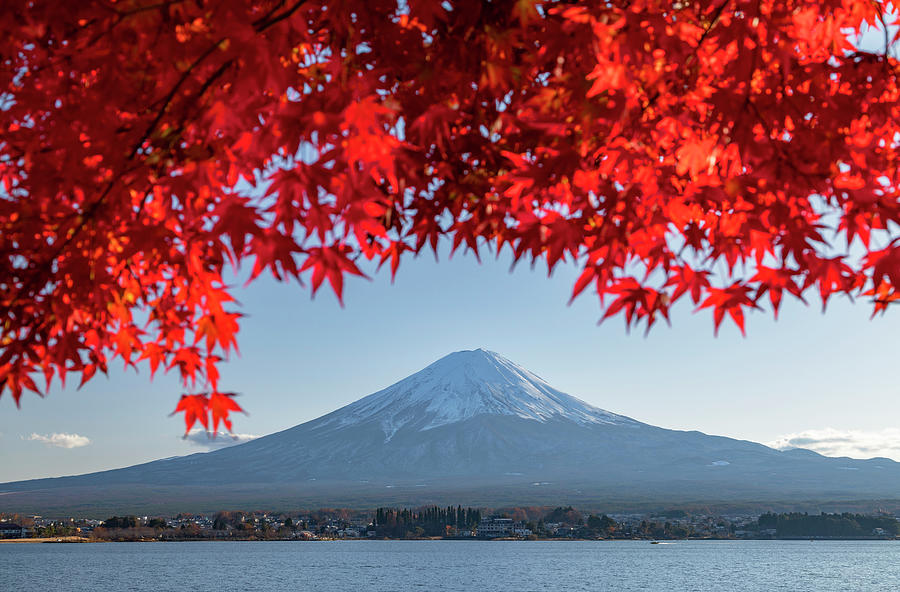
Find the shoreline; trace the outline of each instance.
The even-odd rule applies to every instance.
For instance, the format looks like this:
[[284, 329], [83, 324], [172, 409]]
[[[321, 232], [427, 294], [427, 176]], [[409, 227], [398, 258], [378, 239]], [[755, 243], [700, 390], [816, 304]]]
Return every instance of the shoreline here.
[[53, 537], [31, 538], [7, 539], [0, 539], [0, 544], [13, 543], [56, 543], [60, 544], [65, 543], [79, 543], [102, 542], [106, 542], [108, 541], [94, 540], [88, 538], [75, 536], [65, 536], [63, 537]]

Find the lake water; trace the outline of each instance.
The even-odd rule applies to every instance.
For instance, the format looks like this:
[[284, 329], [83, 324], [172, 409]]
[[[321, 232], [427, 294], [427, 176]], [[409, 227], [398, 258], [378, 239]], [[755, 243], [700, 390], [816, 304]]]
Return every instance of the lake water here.
[[88, 590], [101, 592], [194, 590], [199, 591], [297, 590], [308, 591], [479, 591], [502, 592], [552, 591], [743, 591], [875, 592], [900, 590], [900, 541], [683, 541], [657, 545], [635, 541], [580, 542], [398, 541], [343, 541], [335, 542], [196, 542], [76, 544], [0, 544], [0, 590], [19, 591]]

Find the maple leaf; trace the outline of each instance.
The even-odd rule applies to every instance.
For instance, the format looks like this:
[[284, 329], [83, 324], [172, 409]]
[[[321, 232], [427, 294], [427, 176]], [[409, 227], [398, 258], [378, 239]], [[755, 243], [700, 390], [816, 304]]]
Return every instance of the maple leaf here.
[[236, 266], [237, 260], [243, 259], [247, 237], [259, 236], [261, 219], [256, 209], [250, 202], [249, 198], [233, 195], [221, 201], [212, 214], [219, 219], [211, 232], [216, 235], [224, 235], [229, 238], [231, 246], [231, 254], [232, 263]]
[[686, 264], [682, 266], [676, 266], [672, 268], [670, 277], [667, 281], [667, 286], [675, 286], [675, 290], [670, 298], [673, 302], [678, 300], [683, 295], [689, 292], [692, 300], [695, 305], [699, 303], [703, 293], [709, 289], [710, 285], [708, 271], [696, 271]]
[[321, 285], [323, 281], [327, 278], [340, 302], [343, 306], [343, 273], [360, 276], [365, 276], [354, 263], [347, 257], [351, 250], [347, 245], [331, 245], [327, 247], [316, 247], [309, 249], [306, 260], [301, 268], [300, 273], [312, 268], [312, 289], [314, 294]]
[[877, 314], [884, 314], [890, 305], [900, 300], [900, 294], [895, 287], [888, 282], [880, 282], [877, 286], [863, 292], [863, 295], [872, 297], [873, 306], [873, 310], [870, 318], [874, 318]]
[[212, 418], [213, 426], [213, 433], [217, 433], [220, 420], [231, 433], [233, 424], [229, 418], [230, 411], [245, 412], [233, 399], [236, 395], [235, 393], [226, 393], [214, 392], [209, 395], [208, 406]]
[[633, 324], [637, 324], [641, 319], [645, 319], [647, 324], [646, 331], [648, 332], [657, 319], [657, 313], [668, 321], [668, 312], [670, 297], [665, 293], [642, 285], [633, 278], [625, 278], [616, 282], [604, 291], [617, 296], [607, 308], [600, 322], [624, 310], [626, 326], [630, 328]]
[[205, 394], [183, 394], [171, 415], [181, 412], [184, 413], [184, 419], [186, 427], [184, 437], [186, 437], [194, 424], [199, 421], [207, 431], [209, 429], [208, 408], [210, 400]]
[[759, 266], [755, 275], [749, 281], [758, 282], [759, 286], [755, 298], [755, 302], [768, 291], [774, 315], [777, 319], [784, 289], [805, 303], [802, 294], [801, 286], [793, 279], [798, 271], [790, 269], [776, 269], [763, 266]]
[[744, 308], [756, 309], [758, 307], [754, 299], [749, 296], [752, 289], [748, 286], [736, 282], [726, 288], [709, 288], [709, 296], [699, 305], [698, 310], [713, 307], [714, 330], [716, 335], [726, 312], [741, 331], [742, 335], [746, 335], [744, 323]]
[[851, 268], [842, 257], [831, 257], [815, 258], [808, 263], [808, 272], [803, 287], [803, 289], [817, 284], [824, 311], [832, 294], [839, 292], [849, 293], [862, 285], [864, 278], [854, 274]]
[[237, 320], [241, 315], [237, 313], [227, 313], [223, 311], [203, 316], [197, 321], [195, 331], [195, 342], [205, 336], [207, 351], [212, 352], [217, 342], [226, 353], [233, 347], [237, 347], [236, 334], [239, 327]]
[[716, 145], [715, 137], [701, 140], [691, 139], [685, 141], [678, 149], [676, 153], [677, 164], [676, 169], [677, 174], [682, 175], [688, 173], [691, 177], [695, 177], [701, 173], [707, 171], [713, 167], [715, 163], [715, 153], [713, 149]]
[[400, 242], [392, 242], [390, 246], [383, 250], [381, 255], [381, 259], [379, 263], [379, 268], [386, 262], [390, 260], [391, 275], [392, 281], [395, 279], [397, 271], [399, 267], [401, 257], [404, 252], [412, 249], [404, 243]]
[[900, 247], [895, 239], [887, 248], [868, 252], [864, 259], [864, 267], [871, 269], [871, 277], [873, 284], [880, 286], [885, 283], [895, 287], [900, 286]]

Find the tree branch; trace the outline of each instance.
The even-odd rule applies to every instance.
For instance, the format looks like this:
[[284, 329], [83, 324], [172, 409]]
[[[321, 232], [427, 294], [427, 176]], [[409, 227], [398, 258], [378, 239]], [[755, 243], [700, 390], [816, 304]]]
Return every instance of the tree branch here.
[[[258, 20], [253, 23], [254, 29], [258, 32], [262, 32], [279, 22], [289, 17], [304, 4], [306, 0], [298, 0], [298, 1], [281, 13], [273, 16], [274, 10], [264, 17]], [[285, 4], [281, 1], [281, 5]]]

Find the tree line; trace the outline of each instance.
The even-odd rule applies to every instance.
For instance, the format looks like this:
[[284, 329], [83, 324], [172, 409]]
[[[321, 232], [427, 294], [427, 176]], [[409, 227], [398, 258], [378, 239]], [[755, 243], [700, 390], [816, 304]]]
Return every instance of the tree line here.
[[481, 511], [477, 509], [449, 506], [445, 508], [433, 506], [414, 510], [408, 509], [378, 508], [375, 513], [373, 524], [377, 537], [397, 538], [419, 536], [442, 536], [475, 528], [481, 520]]
[[895, 518], [888, 516], [870, 516], [850, 513], [832, 514], [822, 513], [818, 515], [794, 512], [777, 514], [767, 513], [759, 516], [758, 523], [760, 530], [774, 529], [776, 537], [856, 537], [871, 536], [877, 533], [879, 528], [886, 535], [900, 535], [900, 522]]

